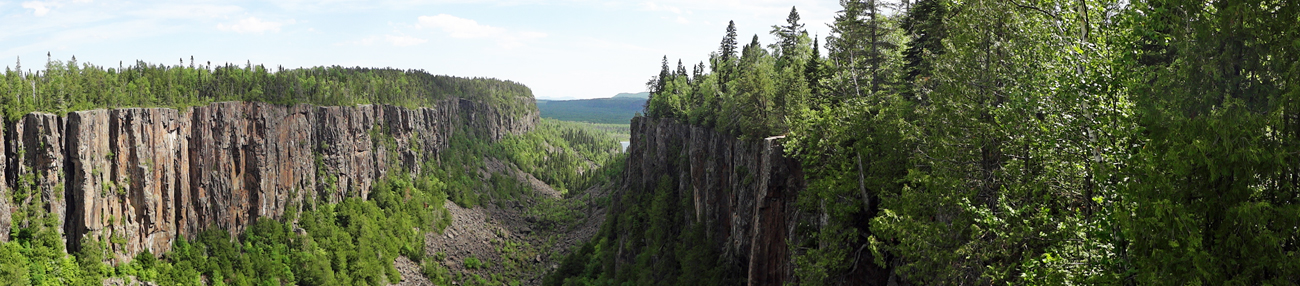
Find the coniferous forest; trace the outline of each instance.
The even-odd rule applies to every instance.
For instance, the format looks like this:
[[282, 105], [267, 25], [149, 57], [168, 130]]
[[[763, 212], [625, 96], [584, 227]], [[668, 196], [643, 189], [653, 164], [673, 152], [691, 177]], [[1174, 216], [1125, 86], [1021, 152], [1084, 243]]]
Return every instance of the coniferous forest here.
[[[689, 68], [664, 56], [661, 69], [647, 84], [652, 93], [645, 115], [711, 128], [751, 141], [782, 134], [785, 151], [802, 162], [808, 186], [797, 197], [798, 210], [813, 215], [795, 224], [791, 249], [796, 284], [835, 285], [863, 283], [865, 275], [892, 285], [1300, 285], [1300, 28], [1300, 3], [1293, 1], [1216, 1], [1192, 0], [1098, 1], [841, 0], [830, 35], [808, 35], [796, 7], [785, 22], [770, 26], [775, 43], [761, 43], [728, 25], [717, 50]], [[547, 284], [739, 284], [746, 274], [697, 246], [704, 242], [699, 229], [665, 233], [663, 228], [685, 223], [692, 216], [661, 209], [675, 204], [672, 197], [641, 197], [595, 238], [567, 259]], [[660, 193], [676, 185], [665, 176]]]
[[[489, 130], [463, 124], [444, 131], [449, 137], [436, 160], [421, 160], [417, 171], [405, 169], [394, 152], [379, 160], [391, 170], [372, 185], [368, 198], [351, 197], [335, 202], [323, 197], [288, 206], [281, 218], [259, 217], [238, 234], [211, 227], [194, 236], [176, 238], [169, 249], [145, 251], [121, 261], [113, 257], [127, 243], [120, 234], [63, 238], [63, 224], [31, 181], [32, 175], [17, 171], [16, 185], [0, 192], [6, 201], [4, 215], [14, 217], [7, 242], [0, 243], [0, 285], [96, 285], [146, 282], [164, 285], [389, 285], [419, 277], [424, 283], [490, 285], [517, 284], [542, 270], [530, 261], [543, 257], [556, 242], [545, 236], [563, 232], [589, 219], [587, 209], [604, 197], [587, 191], [616, 177], [620, 160], [616, 138], [581, 124], [540, 120], [528, 133], [492, 138]], [[279, 105], [351, 106], [377, 104], [414, 108], [456, 104], [455, 99], [481, 103], [506, 117], [520, 118], [538, 114], [529, 87], [506, 80], [432, 75], [420, 70], [325, 67], [273, 70], [257, 65], [238, 66], [183, 63], [172, 66], [139, 62], [131, 66], [107, 67], [77, 62], [75, 57], [68, 61], [48, 59], [42, 71], [23, 70], [21, 61], [0, 76], [0, 100], [7, 128], [28, 113], [41, 112], [63, 116], [81, 110], [141, 107], [187, 108], [222, 101], [264, 102]], [[427, 250], [428, 238], [446, 233], [453, 222], [447, 206], [454, 203], [460, 208], [482, 210], [489, 204], [499, 209], [510, 207], [535, 227], [536, 238], [503, 237], [504, 226], [489, 225], [497, 232], [488, 256], [450, 257], [446, 252]], [[366, 131], [374, 147], [397, 150], [395, 138], [380, 122]], [[316, 152], [315, 163], [322, 188], [338, 189], [338, 178], [325, 169], [322, 154]], [[515, 179], [525, 174], [559, 193], [543, 195]], [[417, 269], [400, 273], [395, 262], [401, 256]], [[124, 197], [130, 186], [125, 182], [115, 195]], [[504, 170], [484, 166], [493, 162], [509, 166]], [[64, 239], [81, 241], [76, 249], [66, 245]], [[62, 195], [63, 183], [54, 188]], [[110, 226], [119, 218], [109, 216]]]
[[[740, 31], [730, 22], [707, 62], [685, 63], [663, 56], [659, 72], [650, 77], [643, 118], [633, 119], [631, 142], [636, 147], [638, 119], [667, 120], [722, 133], [750, 143], [772, 140], [801, 167], [787, 247], [793, 285], [1300, 285], [1300, 16], [1300, 2], [1280, 0], [841, 0], [828, 35], [810, 35], [797, 7], [766, 31]], [[493, 137], [469, 126], [454, 126], [437, 158], [416, 162], [418, 172], [395, 165], [362, 196], [295, 204], [280, 217], [254, 219], [241, 234], [211, 227], [192, 237], [178, 237], [165, 253], [141, 252], [127, 260], [115, 260], [113, 248], [126, 243], [118, 236], [68, 238], [24, 173], [2, 197], [14, 206], [8, 242], [0, 243], [0, 285], [99, 285], [142, 281], [165, 285], [386, 285], [413, 281], [441, 285], [739, 285], [754, 277], [714, 246], [714, 234], [694, 217], [702, 208], [672, 176], [654, 177], [650, 190], [622, 191], [634, 163], [610, 134], [575, 123], [539, 119], [530, 132]], [[512, 81], [432, 75], [420, 70], [329, 67], [291, 69], [179, 61], [174, 65], [139, 62], [110, 68], [73, 59], [48, 59], [38, 72], [18, 61], [0, 77], [0, 107], [7, 127], [34, 111], [62, 115], [75, 111], [132, 107], [194, 107], [221, 101], [250, 101], [282, 105], [356, 106], [364, 103], [426, 108], [456, 98], [483, 103], [515, 117], [538, 112], [530, 89]], [[466, 229], [451, 230], [454, 210], [500, 211], [481, 222], [494, 226], [479, 238]], [[488, 256], [450, 256], [431, 241], [468, 235]], [[374, 148], [397, 148], [396, 138], [377, 125], [367, 133]], [[322, 188], [337, 188], [337, 176], [325, 173], [320, 153], [315, 156]], [[492, 219], [526, 221], [508, 233]], [[776, 42], [762, 43], [756, 33], [770, 33]], [[686, 161], [684, 152], [657, 154]], [[586, 237], [569, 235], [590, 229]]]
[[324, 106], [349, 106], [361, 104], [383, 104], [410, 107], [430, 106], [441, 100], [455, 97], [480, 101], [503, 108], [510, 113], [523, 113], [535, 108], [519, 98], [532, 98], [531, 91], [521, 84], [509, 81], [481, 78], [462, 78], [429, 74], [421, 70], [403, 70], [384, 68], [341, 67], [337, 66], [290, 69], [248, 64], [241, 66], [230, 64], [213, 66], [210, 62], [202, 63], [180, 59], [176, 65], [155, 64], [140, 62], [128, 66], [108, 67], [78, 62], [75, 57], [70, 60], [47, 59], [42, 71], [24, 70], [21, 58], [12, 67], [8, 67], [0, 83], [0, 89], [6, 92], [0, 100], [7, 118], [11, 120], [31, 112], [64, 113], [90, 109], [128, 107], [165, 107], [180, 108], [222, 101], [253, 101], [287, 105], [303, 103]]

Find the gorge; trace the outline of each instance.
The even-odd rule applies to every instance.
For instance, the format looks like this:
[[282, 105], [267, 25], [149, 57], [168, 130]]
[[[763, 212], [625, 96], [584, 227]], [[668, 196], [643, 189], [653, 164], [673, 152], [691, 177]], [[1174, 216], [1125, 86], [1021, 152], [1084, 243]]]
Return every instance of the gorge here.
[[[497, 140], [508, 134], [521, 134], [533, 128], [539, 120], [536, 110], [519, 115], [505, 113], [486, 103], [451, 97], [431, 107], [413, 109], [386, 105], [364, 105], [348, 107], [325, 107], [302, 104], [286, 106], [255, 102], [221, 102], [179, 110], [167, 108], [128, 108], [79, 111], [62, 116], [32, 112], [5, 126], [4, 183], [0, 190], [15, 199], [0, 210], [0, 240], [8, 241], [9, 225], [26, 226], [35, 218], [24, 209], [40, 208], [60, 222], [69, 253], [77, 251], [82, 235], [109, 241], [114, 263], [122, 263], [143, 251], [166, 253], [178, 237], [192, 238], [207, 228], [220, 228], [238, 234], [259, 217], [278, 219], [291, 207], [318, 200], [337, 203], [346, 197], [366, 198], [371, 186], [393, 166], [418, 171], [423, 160], [436, 160], [455, 130], [472, 130]], [[397, 148], [375, 143], [377, 132], [393, 137]]]

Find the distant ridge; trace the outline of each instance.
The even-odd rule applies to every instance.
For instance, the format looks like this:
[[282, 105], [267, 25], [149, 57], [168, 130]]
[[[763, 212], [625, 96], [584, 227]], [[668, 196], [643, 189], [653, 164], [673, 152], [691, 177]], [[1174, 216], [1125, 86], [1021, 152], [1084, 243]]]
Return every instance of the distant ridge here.
[[617, 94], [611, 98], [629, 98], [648, 99], [649, 95], [649, 92], [640, 92], [638, 93], [621, 93]]
[[647, 91], [640, 93], [620, 93], [610, 98], [581, 99], [577, 100], [547, 100], [537, 99], [537, 105], [542, 117], [568, 121], [575, 121], [596, 123], [629, 124], [632, 117], [637, 113], [643, 111], [645, 102], [648, 97]]

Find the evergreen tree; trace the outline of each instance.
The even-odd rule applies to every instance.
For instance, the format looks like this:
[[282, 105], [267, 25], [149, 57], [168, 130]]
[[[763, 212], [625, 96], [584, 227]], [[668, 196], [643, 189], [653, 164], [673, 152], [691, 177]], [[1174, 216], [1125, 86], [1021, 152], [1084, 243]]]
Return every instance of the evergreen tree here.
[[688, 74], [686, 69], [683, 64], [680, 58], [677, 64], [677, 68], [673, 75], [676, 76], [684, 77], [688, 77], [692, 74]]
[[1126, 175], [1137, 180], [1120, 186], [1126, 207], [1117, 212], [1127, 247], [1123, 249], [1134, 282], [1147, 285], [1247, 285], [1296, 284], [1300, 279], [1300, 260], [1296, 257], [1300, 235], [1300, 149], [1300, 92], [1297, 41], [1300, 37], [1295, 25], [1300, 6], [1293, 2], [1259, 2], [1178, 0], [1135, 2], [1128, 24], [1131, 30], [1117, 41], [1128, 46], [1116, 69], [1127, 72], [1119, 78], [1132, 94], [1141, 131]]
[[819, 109], [827, 101], [824, 97], [824, 87], [821, 82], [826, 76], [821, 57], [819, 39], [814, 37], [812, 50], [812, 54], [804, 65], [804, 76], [809, 88], [810, 98], [812, 106]]
[[666, 54], [661, 61], [661, 70], [658, 76], [656, 77], [655, 86], [653, 94], [657, 94], [662, 93], [665, 89], [666, 83], [671, 80], [671, 75], [672, 75], [667, 59]]
[[847, 79], [845, 84], [836, 88], [841, 95], [858, 97], [879, 92], [889, 83], [890, 75], [883, 72], [889, 70], [885, 66], [891, 64], [890, 53], [897, 48], [897, 43], [891, 42], [888, 36], [894, 32], [894, 20], [880, 13], [885, 4], [881, 3], [876, 0], [842, 0], [843, 9], [837, 13], [831, 30], [832, 34], [827, 39], [828, 56], [832, 63], [841, 69]]
[[933, 67], [932, 59], [943, 54], [944, 20], [947, 16], [947, 4], [945, 0], [919, 0], [911, 5], [901, 25], [911, 39], [903, 55], [905, 61], [904, 66], [903, 82], [905, 86], [902, 90], [904, 97], [911, 99], [917, 99], [918, 94], [917, 89], [926, 90], [934, 88], [929, 80]]
[[804, 24], [799, 24], [800, 16], [794, 6], [792, 8], [784, 26], [774, 25], [770, 33], [778, 38], [778, 42], [773, 48], [777, 54], [781, 57], [782, 63], [778, 63], [780, 67], [786, 66], [786, 62], [790, 62], [802, 56], [798, 52], [797, 48], [800, 43], [801, 37], [806, 36], [806, 32], [803, 28]]
[[703, 62], [701, 62], [696, 65], [693, 65], [692, 77], [690, 77], [694, 80], [691, 82], [698, 82], [704, 74], [705, 70], [705, 66]]
[[737, 32], [734, 21], [730, 21], [726, 29], [726, 33], [721, 43], [720, 52], [721, 62], [727, 63], [734, 59], [736, 55], [737, 41]]

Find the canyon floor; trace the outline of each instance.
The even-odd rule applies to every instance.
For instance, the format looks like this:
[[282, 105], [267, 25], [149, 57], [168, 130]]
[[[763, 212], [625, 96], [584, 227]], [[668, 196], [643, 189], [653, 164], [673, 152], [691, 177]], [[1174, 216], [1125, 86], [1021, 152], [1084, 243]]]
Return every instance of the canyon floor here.
[[[496, 200], [471, 208], [461, 207], [450, 201], [445, 204], [452, 217], [452, 224], [441, 233], [433, 232], [426, 234], [426, 258], [440, 263], [451, 271], [452, 285], [490, 284], [483, 281], [503, 280], [509, 284], [517, 282], [521, 285], [540, 285], [543, 277], [557, 266], [571, 248], [594, 236], [603, 222], [607, 210], [603, 204], [595, 203], [597, 198], [606, 197], [610, 188], [603, 186], [596, 186], [586, 190], [584, 198], [564, 198], [560, 193], [541, 181], [511, 165], [498, 160], [488, 159], [480, 173], [485, 176], [506, 174], [530, 187], [532, 194], [512, 200]], [[555, 224], [536, 218], [537, 204], [548, 203], [563, 203], [566, 200], [583, 200], [569, 203], [580, 207], [579, 219], [566, 224]], [[434, 285], [431, 281], [420, 273], [422, 265], [400, 256], [395, 263], [403, 278], [397, 285]], [[475, 269], [467, 267], [466, 259], [477, 259], [485, 265]]]

